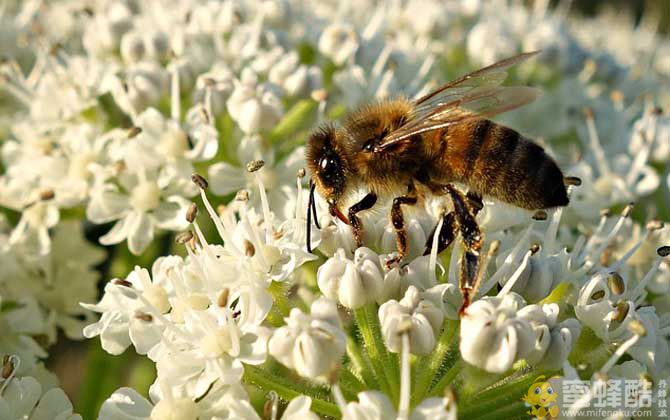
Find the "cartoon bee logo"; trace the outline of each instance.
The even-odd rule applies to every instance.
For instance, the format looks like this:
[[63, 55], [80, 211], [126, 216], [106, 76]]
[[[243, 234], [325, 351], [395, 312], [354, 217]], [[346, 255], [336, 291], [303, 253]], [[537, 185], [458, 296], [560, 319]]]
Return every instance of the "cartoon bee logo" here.
[[557, 400], [558, 395], [544, 375], [538, 377], [529, 389], [526, 395], [522, 399], [530, 409], [527, 413], [539, 420], [542, 419], [556, 419], [559, 413], [559, 408]]

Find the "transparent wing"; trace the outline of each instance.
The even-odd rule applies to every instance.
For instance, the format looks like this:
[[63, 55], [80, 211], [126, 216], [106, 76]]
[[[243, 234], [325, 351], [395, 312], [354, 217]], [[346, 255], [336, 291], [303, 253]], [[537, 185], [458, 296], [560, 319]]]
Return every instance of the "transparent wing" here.
[[537, 54], [539, 52], [531, 52], [518, 55], [498, 62], [492, 65], [468, 74], [446, 84], [415, 101], [415, 108], [413, 114], [407, 123], [389, 134], [375, 147], [374, 151], [382, 151], [409, 139], [417, 134], [445, 127], [472, 119], [493, 116], [524, 105], [536, 99], [542, 93], [538, 89], [524, 86], [506, 87], [499, 86], [507, 77], [507, 68], [524, 61]]

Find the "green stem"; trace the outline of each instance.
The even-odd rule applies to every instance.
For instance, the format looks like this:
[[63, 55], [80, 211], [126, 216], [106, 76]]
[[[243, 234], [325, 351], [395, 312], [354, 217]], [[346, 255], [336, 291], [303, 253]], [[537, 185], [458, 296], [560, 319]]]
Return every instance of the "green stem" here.
[[417, 364], [415, 385], [413, 395], [413, 403], [420, 402], [428, 391], [430, 386], [438, 371], [446, 360], [444, 360], [458, 330], [460, 322], [452, 320], [446, 320], [434, 351], [426, 360], [421, 359]]
[[364, 390], [368, 387], [360, 381], [351, 371], [343, 367], [340, 372], [339, 384], [342, 391], [345, 397], [350, 400], [355, 399], [357, 394]]
[[347, 354], [351, 362], [351, 366], [360, 377], [366, 386], [370, 389], [378, 389], [379, 386], [374, 376], [373, 369], [368, 359], [361, 353], [360, 348], [354, 340], [351, 337], [347, 337], [347, 344], [346, 348]]
[[273, 281], [268, 289], [273, 298], [274, 303], [284, 317], [288, 317], [292, 306], [288, 299], [287, 294], [285, 283]]
[[465, 362], [461, 358], [448, 369], [444, 375], [434, 386], [430, 388], [430, 396], [441, 396], [444, 392], [445, 388], [450, 385], [453, 385], [458, 375], [460, 374], [464, 367]]
[[466, 417], [477, 417], [486, 415], [501, 407], [506, 407], [519, 402], [539, 376], [544, 375], [546, 381], [559, 371], [532, 371], [501, 385], [479, 393], [468, 399], [466, 403], [459, 409], [459, 413]]
[[524, 419], [529, 419], [528, 410], [530, 409], [521, 401], [495, 409], [492, 411], [482, 412], [475, 414], [461, 414], [459, 411], [459, 418], [470, 420], [480, 419], [491, 420], [495, 420], [499, 419], [503, 420]]
[[341, 414], [336, 404], [332, 403], [327, 396], [322, 390], [310, 387], [306, 387], [299, 384], [286, 378], [277, 377], [262, 369], [254, 366], [245, 365], [243, 380], [247, 383], [252, 384], [266, 391], [274, 391], [284, 400], [289, 401], [294, 398], [303, 395], [309, 396], [312, 400], [311, 409], [318, 413], [336, 418], [340, 418]]
[[[398, 398], [399, 386], [392, 386], [399, 380], [399, 369], [396, 369], [398, 375], [392, 379], [394, 373], [381, 334], [379, 322], [376, 312], [376, 304], [371, 304], [355, 310], [355, 316], [370, 360], [378, 382], [382, 391], [388, 395], [393, 397]], [[393, 389], [394, 393], [390, 393]]]

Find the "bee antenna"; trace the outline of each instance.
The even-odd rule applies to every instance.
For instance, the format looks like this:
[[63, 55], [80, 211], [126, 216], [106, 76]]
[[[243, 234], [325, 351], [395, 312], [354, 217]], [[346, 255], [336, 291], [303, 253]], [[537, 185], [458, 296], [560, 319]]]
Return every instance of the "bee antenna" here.
[[[312, 253], [311, 244], [311, 218], [313, 210], [312, 209], [314, 202], [314, 195], [315, 185], [310, 178], [309, 187], [310, 185], [310, 190], [307, 209], [306, 220], [306, 248], [307, 252]], [[314, 212], [315, 215], [315, 209]]]
[[314, 195], [315, 187], [316, 186], [312, 183], [309, 200], [309, 205], [311, 208], [315, 226], [320, 230], [321, 228], [317, 215], [316, 201]]

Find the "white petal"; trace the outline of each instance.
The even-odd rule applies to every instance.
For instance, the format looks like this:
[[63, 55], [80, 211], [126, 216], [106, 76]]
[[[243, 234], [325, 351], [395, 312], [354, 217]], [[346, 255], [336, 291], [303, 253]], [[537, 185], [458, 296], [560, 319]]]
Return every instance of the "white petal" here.
[[149, 420], [153, 405], [133, 389], [129, 388], [121, 388], [116, 391], [103, 403], [99, 413], [98, 420]]
[[209, 167], [208, 172], [210, 187], [213, 192], [218, 195], [226, 195], [238, 191], [246, 186], [246, 178], [242, 169], [241, 168], [232, 166], [227, 163], [216, 163]]
[[151, 242], [154, 236], [154, 223], [151, 217], [147, 213], [141, 212], [134, 212], [136, 215], [133, 223], [129, 226], [128, 237], [128, 248], [134, 255], [138, 255], [142, 253]]

